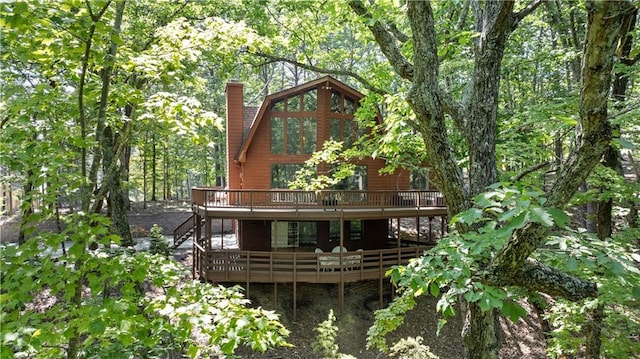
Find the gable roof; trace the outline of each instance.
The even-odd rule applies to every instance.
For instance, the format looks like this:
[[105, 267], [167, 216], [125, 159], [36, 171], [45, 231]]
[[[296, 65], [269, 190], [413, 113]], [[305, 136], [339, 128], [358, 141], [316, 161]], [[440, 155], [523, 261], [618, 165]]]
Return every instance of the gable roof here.
[[265, 114], [273, 102], [297, 93], [301, 93], [323, 84], [327, 87], [349, 95], [359, 101], [365, 95], [342, 82], [341, 82], [330, 76], [325, 76], [315, 80], [296, 86], [268, 95], [264, 99], [261, 105], [256, 112], [245, 140], [235, 157], [235, 161], [242, 163], [246, 162], [246, 153]]

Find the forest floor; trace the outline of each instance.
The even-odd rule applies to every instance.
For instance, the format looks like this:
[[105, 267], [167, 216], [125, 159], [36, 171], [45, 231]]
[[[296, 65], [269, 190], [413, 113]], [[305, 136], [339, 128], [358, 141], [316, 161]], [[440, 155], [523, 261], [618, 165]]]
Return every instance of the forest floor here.
[[[330, 309], [338, 319], [335, 324], [338, 328], [336, 343], [340, 353], [351, 355], [358, 359], [380, 359], [391, 358], [387, 354], [366, 348], [368, 330], [374, 322], [374, 311], [379, 305], [379, 283], [375, 281], [364, 281], [345, 285], [345, 303], [344, 312], [340, 315], [338, 307], [338, 287], [334, 284], [319, 284], [299, 283], [296, 288], [296, 315], [294, 320], [293, 297], [293, 284], [251, 284], [247, 292], [252, 306], [275, 311], [280, 317], [281, 321], [290, 332], [289, 342], [294, 346], [290, 348], [278, 348], [262, 353], [254, 352], [247, 348], [241, 348], [236, 352], [240, 358], [255, 359], [322, 359], [313, 351], [312, 346], [318, 335], [315, 329], [319, 324], [327, 319]], [[436, 311], [437, 297], [423, 296], [417, 299], [418, 306], [408, 313], [401, 327], [386, 338], [389, 348], [401, 338], [422, 336], [424, 345], [428, 346], [432, 353], [443, 359], [464, 359], [464, 350], [461, 338], [462, 320], [459, 314], [449, 319], [439, 335], [436, 334], [437, 324], [441, 317]], [[529, 315], [515, 323], [505, 318], [499, 318], [502, 331], [500, 337], [501, 341], [500, 358], [507, 359], [546, 359], [546, 343], [534, 310], [525, 303], [525, 307]], [[191, 253], [189, 248], [180, 248], [174, 253], [175, 258], [187, 266], [191, 266]], [[385, 280], [385, 304], [388, 297], [390, 284]]]
[[[374, 281], [345, 284], [345, 306], [342, 314], [338, 309], [338, 287], [334, 284], [317, 284], [299, 283], [296, 288], [296, 316], [293, 315], [293, 284], [252, 284], [245, 290], [253, 306], [276, 311], [281, 321], [291, 332], [289, 342], [294, 346], [290, 348], [278, 348], [262, 353], [253, 352], [247, 348], [241, 348], [237, 353], [240, 358], [299, 358], [310, 359], [319, 357], [311, 348], [318, 334], [314, 329], [327, 318], [331, 309], [338, 318], [335, 324], [339, 328], [336, 342], [341, 353], [349, 354], [358, 359], [381, 359], [390, 357], [378, 351], [366, 349], [367, 332], [374, 320], [374, 311], [379, 305], [379, 283]], [[440, 317], [436, 310], [437, 298], [424, 296], [418, 299], [418, 305], [407, 316], [402, 326], [386, 338], [390, 347], [401, 338], [420, 336], [433, 353], [443, 359], [456, 359], [465, 357], [460, 334], [462, 330], [462, 321], [459, 314], [449, 320], [440, 333], [436, 335], [437, 324]], [[530, 315], [515, 323], [501, 317], [501, 358], [511, 359], [520, 358], [534, 359], [546, 357], [546, 344], [535, 313], [531, 308], [527, 308]], [[190, 215], [187, 205], [160, 203], [151, 203], [145, 208], [136, 204], [128, 216], [135, 236], [146, 236], [152, 224], [160, 224], [165, 230], [164, 234], [169, 235], [175, 227]], [[15, 242], [17, 238], [18, 217], [4, 217], [0, 224], [0, 242]], [[191, 248], [185, 244], [175, 251], [174, 258], [190, 268], [191, 264]], [[55, 228], [55, 223], [42, 223], [38, 229], [45, 230]], [[386, 295], [391, 285], [385, 280]]]

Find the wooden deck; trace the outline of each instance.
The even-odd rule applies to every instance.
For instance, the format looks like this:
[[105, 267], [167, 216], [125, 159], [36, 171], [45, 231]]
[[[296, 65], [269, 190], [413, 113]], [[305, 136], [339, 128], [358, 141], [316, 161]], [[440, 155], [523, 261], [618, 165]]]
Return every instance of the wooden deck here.
[[336, 191], [332, 190], [318, 191], [276, 190], [225, 190], [217, 188], [192, 188], [192, 211], [202, 217], [242, 219], [298, 219], [305, 220], [350, 219], [366, 219], [447, 216], [447, 208], [442, 194], [437, 191]]
[[206, 249], [196, 243], [195, 247], [194, 268], [196, 276], [202, 279], [215, 282], [252, 283], [344, 283], [384, 278], [385, 272], [394, 265], [401, 265], [408, 264], [411, 259], [419, 256], [430, 247], [422, 245], [418, 246], [376, 250], [354, 251], [339, 253], [325, 252], [321, 253], [307, 252], [273, 252]]

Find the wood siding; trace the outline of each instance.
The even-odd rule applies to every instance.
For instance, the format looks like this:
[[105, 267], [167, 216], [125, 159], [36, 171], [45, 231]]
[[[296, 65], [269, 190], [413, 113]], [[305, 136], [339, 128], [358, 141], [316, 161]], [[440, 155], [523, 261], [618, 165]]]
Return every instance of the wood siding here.
[[227, 110], [226, 123], [227, 172], [227, 183], [230, 188], [241, 188], [241, 175], [240, 167], [234, 163], [234, 156], [239, 149], [242, 143], [243, 129], [243, 84], [236, 82], [228, 82], [226, 88], [226, 106]]
[[[316, 112], [273, 112], [269, 109], [262, 110], [263, 118], [256, 121], [258, 125], [250, 145], [247, 150], [245, 160], [241, 168], [230, 165], [228, 170], [229, 182], [229, 189], [271, 189], [271, 170], [273, 164], [302, 164], [310, 158], [310, 154], [271, 154], [271, 120], [272, 116], [281, 117], [294, 117], [298, 118], [315, 117], [317, 122], [316, 150], [320, 150], [324, 142], [330, 138], [330, 118], [344, 118], [346, 115], [330, 113], [330, 98], [332, 90], [323, 85], [316, 85], [318, 108]], [[379, 170], [385, 166], [384, 160], [368, 158], [356, 163], [367, 166], [368, 190], [409, 190], [409, 171], [401, 171], [388, 175], [379, 175]], [[236, 154], [241, 145], [242, 133], [242, 114], [228, 108], [228, 121], [237, 121], [237, 125], [228, 126], [227, 136], [229, 140], [228, 155], [228, 162], [232, 164]], [[241, 106], [242, 96], [238, 91], [239, 85], [235, 83], [227, 86], [227, 95], [235, 97], [227, 100], [228, 106]]]

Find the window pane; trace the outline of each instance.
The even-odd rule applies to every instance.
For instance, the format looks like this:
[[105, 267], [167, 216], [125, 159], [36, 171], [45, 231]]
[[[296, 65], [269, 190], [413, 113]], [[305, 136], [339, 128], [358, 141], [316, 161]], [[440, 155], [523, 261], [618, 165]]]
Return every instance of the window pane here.
[[332, 92], [330, 102], [330, 111], [336, 113], [340, 113], [341, 111], [341, 98], [340, 94], [336, 92]]
[[275, 189], [279, 188], [281, 189], [285, 189], [289, 188], [289, 183], [295, 179], [296, 172], [302, 168], [304, 164], [273, 164], [271, 167], [271, 188]]
[[330, 122], [330, 139], [336, 141], [342, 141], [341, 129], [340, 128], [341, 120], [337, 119], [331, 119]]
[[279, 117], [275, 117], [271, 119], [271, 153], [276, 154], [284, 154], [284, 119]]
[[[331, 189], [340, 190], [366, 190], [368, 187], [368, 177], [367, 173], [368, 169], [366, 165], [356, 165], [354, 168], [354, 174], [341, 180], [340, 182], [335, 185], [331, 187]], [[332, 173], [336, 172], [337, 168], [336, 166], [330, 166], [333, 168], [329, 171]]]
[[304, 111], [312, 112], [317, 111], [317, 91], [318, 90], [314, 89], [304, 93], [304, 97], [303, 110]]
[[284, 111], [284, 100], [278, 100], [280, 101], [273, 102], [272, 107], [272, 111]]
[[298, 229], [298, 222], [288, 222], [287, 237], [288, 243], [287, 243], [289, 247], [297, 247], [298, 245], [298, 238], [299, 234]]
[[363, 236], [362, 233], [362, 222], [359, 220], [355, 220], [350, 222], [350, 239], [353, 240], [361, 240]]
[[410, 174], [410, 188], [416, 190], [429, 190], [429, 167], [420, 167], [422, 168], [412, 170]]
[[287, 154], [301, 154], [301, 147], [300, 140], [301, 136], [300, 119], [296, 118], [287, 118]]
[[304, 149], [303, 153], [308, 154], [313, 153], [316, 149], [317, 126], [317, 122], [315, 118], [305, 118], [303, 125], [303, 143]]
[[344, 120], [344, 129], [343, 133], [344, 139], [344, 148], [348, 148], [352, 147], [354, 142], [355, 142], [355, 128], [356, 124], [354, 120]]
[[299, 95], [294, 97], [288, 98], [287, 103], [287, 111], [290, 112], [299, 112], [301, 107], [300, 108], [300, 104], [301, 96]]
[[317, 247], [317, 222], [298, 222], [298, 226], [299, 246]]
[[339, 242], [340, 238], [340, 222], [338, 221], [330, 221], [329, 224], [329, 242]]
[[345, 97], [344, 105], [345, 109], [344, 110], [345, 114], [354, 114], [356, 110], [356, 105], [354, 100], [349, 98]]

